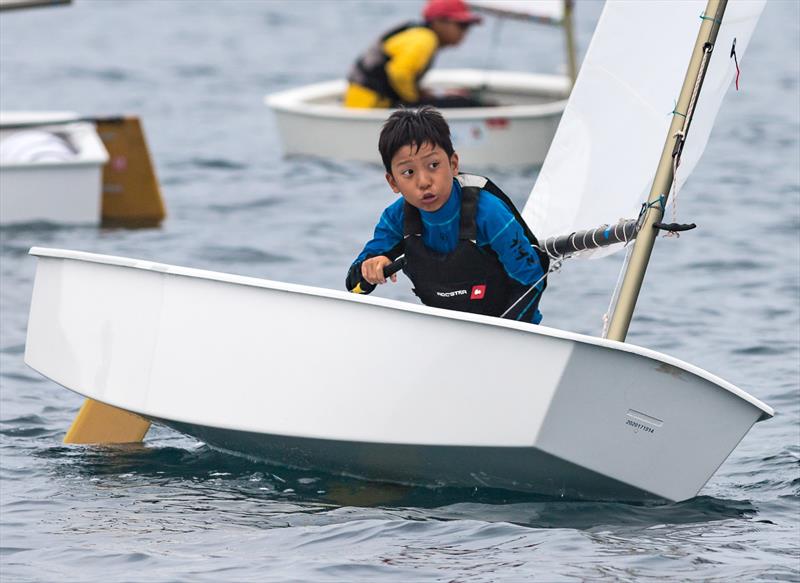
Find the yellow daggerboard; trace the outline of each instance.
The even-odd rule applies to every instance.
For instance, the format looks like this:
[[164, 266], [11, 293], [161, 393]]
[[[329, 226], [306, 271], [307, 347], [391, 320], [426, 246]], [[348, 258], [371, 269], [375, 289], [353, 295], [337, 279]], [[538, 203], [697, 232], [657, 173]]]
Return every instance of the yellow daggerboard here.
[[86, 399], [65, 436], [64, 443], [81, 444], [113, 444], [141, 442], [146, 434], [150, 426], [150, 421], [132, 413], [90, 399]]

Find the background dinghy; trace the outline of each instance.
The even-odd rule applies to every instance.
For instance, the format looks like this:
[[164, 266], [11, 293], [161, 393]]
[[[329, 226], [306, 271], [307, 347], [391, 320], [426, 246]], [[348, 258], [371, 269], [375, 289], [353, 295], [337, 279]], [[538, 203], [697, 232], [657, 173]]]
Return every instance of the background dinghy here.
[[[454, 146], [463, 160], [468, 160], [471, 167], [518, 168], [542, 164], [563, 113], [571, 84], [567, 77], [517, 72], [489, 71], [470, 69], [432, 70], [426, 77], [424, 86], [433, 91], [457, 88], [480, 89], [483, 96], [501, 104], [493, 107], [449, 108], [441, 110], [451, 127]], [[343, 161], [350, 160], [380, 164], [380, 158], [376, 146], [381, 127], [391, 112], [387, 109], [361, 109], [345, 108], [341, 102], [348, 83], [344, 80], [334, 80], [267, 95], [263, 101], [274, 111], [285, 154], [290, 155], [311, 155]]]
[[[0, 222], [4, 224], [44, 221], [66, 224], [98, 224], [101, 216], [103, 166], [108, 162], [109, 156], [92, 123], [70, 122], [77, 115], [69, 112], [3, 112], [0, 118]], [[31, 124], [29, 128], [8, 128], [15, 124]]]
[[[564, 30], [568, 75], [554, 75], [494, 70], [462, 69], [434, 69], [425, 76], [422, 86], [433, 94], [461, 89], [473, 92], [492, 105], [487, 107], [445, 108], [442, 112], [450, 125], [454, 147], [470, 168], [521, 169], [542, 164], [555, 134], [576, 74], [576, 53], [573, 31], [571, 0], [516, 0], [512, 2], [492, 0], [474, 0], [467, 3], [475, 10], [485, 12], [496, 18], [498, 24], [507, 19], [558, 26]], [[285, 155], [307, 155], [342, 161], [381, 163], [376, 146], [381, 127], [392, 111], [386, 108], [366, 109], [346, 108], [341, 104], [348, 82], [338, 79], [265, 95], [263, 102], [274, 111]]]
[[[34, 247], [38, 262], [25, 354], [26, 363], [44, 375], [83, 396], [170, 426], [219, 448], [293, 466], [320, 468], [376, 480], [435, 485], [482, 486], [591, 499], [684, 499], [694, 497], [755, 422], [773, 416], [770, 408], [740, 389], [695, 366], [637, 346], [489, 317], [446, 311], [389, 300], [116, 257]], [[388, 330], [355, 348], [342, 340], [345, 331], [361, 326]], [[436, 339], [436, 351], [407, 351], [424, 339]], [[405, 358], [402, 374], [385, 374]], [[363, 381], [382, 377], [381, 384]]]
[[165, 217], [165, 206], [142, 126], [137, 116], [82, 117], [72, 112], [44, 112], [2, 111], [0, 118], [0, 225], [6, 225], [42, 222], [65, 225], [94, 225], [138, 227], [158, 225]]

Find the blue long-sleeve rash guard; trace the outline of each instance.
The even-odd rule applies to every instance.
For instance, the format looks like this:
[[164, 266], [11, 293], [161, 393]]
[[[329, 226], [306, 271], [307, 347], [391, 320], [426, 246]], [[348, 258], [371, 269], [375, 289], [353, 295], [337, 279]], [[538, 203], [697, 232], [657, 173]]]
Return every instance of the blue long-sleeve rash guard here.
[[[518, 250], [520, 240], [527, 245], [528, 241], [522, 228], [505, 204], [492, 194], [482, 190], [479, 195], [476, 213], [477, 239], [476, 244], [480, 246], [490, 245], [498, 257], [508, 275], [521, 285], [530, 286], [537, 282], [544, 274], [538, 255], [532, 252], [521, 254]], [[458, 241], [460, 227], [461, 185], [454, 179], [450, 198], [439, 210], [431, 212], [420, 209], [423, 228], [422, 238], [426, 247], [441, 253], [453, 253]], [[358, 263], [367, 258], [386, 254], [403, 239], [404, 199], [401, 197], [384, 210], [375, 229], [373, 236], [353, 263]], [[539, 323], [542, 317], [538, 309], [532, 319], [532, 323]]]

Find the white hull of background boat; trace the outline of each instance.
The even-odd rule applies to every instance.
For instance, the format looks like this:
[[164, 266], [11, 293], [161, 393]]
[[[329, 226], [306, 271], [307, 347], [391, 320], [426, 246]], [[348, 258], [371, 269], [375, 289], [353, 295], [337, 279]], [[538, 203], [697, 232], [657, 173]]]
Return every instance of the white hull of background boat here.
[[680, 500], [695, 496], [755, 422], [772, 416], [773, 410], [739, 388], [692, 365], [640, 347], [537, 326], [358, 295], [116, 257], [34, 247], [38, 261], [24, 361], [35, 370], [83, 396], [129, 411], [190, 434], [213, 446], [283, 464], [320, 469], [383, 481], [450, 486], [483, 486], [580, 498], [626, 500], [651, 499]]
[[[17, 124], [53, 121], [53, 125], [40, 125], [33, 129], [0, 129], [0, 148], [8, 152], [12, 147], [9, 143], [14, 140], [15, 157], [4, 155], [0, 163], [0, 224], [8, 224], [44, 221], [62, 224], [97, 224], [101, 221], [103, 167], [108, 160], [108, 154], [93, 125], [85, 122], [67, 122], [78, 117], [75, 113], [37, 112], [1, 112], [0, 124]], [[48, 144], [38, 140], [47, 135], [62, 147], [67, 155], [59, 157]], [[30, 138], [26, 143], [22, 140]]]
[[[458, 70], [435, 70], [426, 75], [424, 86], [432, 90], [445, 90], [458, 88], [481, 89], [485, 97], [500, 102], [501, 106], [470, 108], [450, 108], [442, 110], [450, 125], [455, 147], [465, 168], [518, 168], [541, 165], [546, 155], [565, 107], [571, 84], [567, 77], [513, 72], [462, 69]], [[356, 109], [342, 107], [342, 100], [347, 84], [343, 79], [315, 84], [265, 96], [265, 103], [274, 110], [285, 154], [317, 156], [342, 161], [348, 160], [381, 163], [377, 147], [379, 131], [392, 110], [386, 109]]]

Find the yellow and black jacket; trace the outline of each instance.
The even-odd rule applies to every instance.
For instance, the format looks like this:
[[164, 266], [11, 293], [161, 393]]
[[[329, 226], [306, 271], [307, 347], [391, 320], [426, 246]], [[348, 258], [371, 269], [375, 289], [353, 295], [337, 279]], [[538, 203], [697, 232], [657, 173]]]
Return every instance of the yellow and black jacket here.
[[348, 77], [349, 85], [344, 101], [345, 107], [366, 108], [389, 107], [405, 104], [414, 104], [420, 100], [419, 82], [431, 66], [439, 46], [439, 41], [435, 32], [424, 24], [407, 23], [386, 33], [357, 60]]

